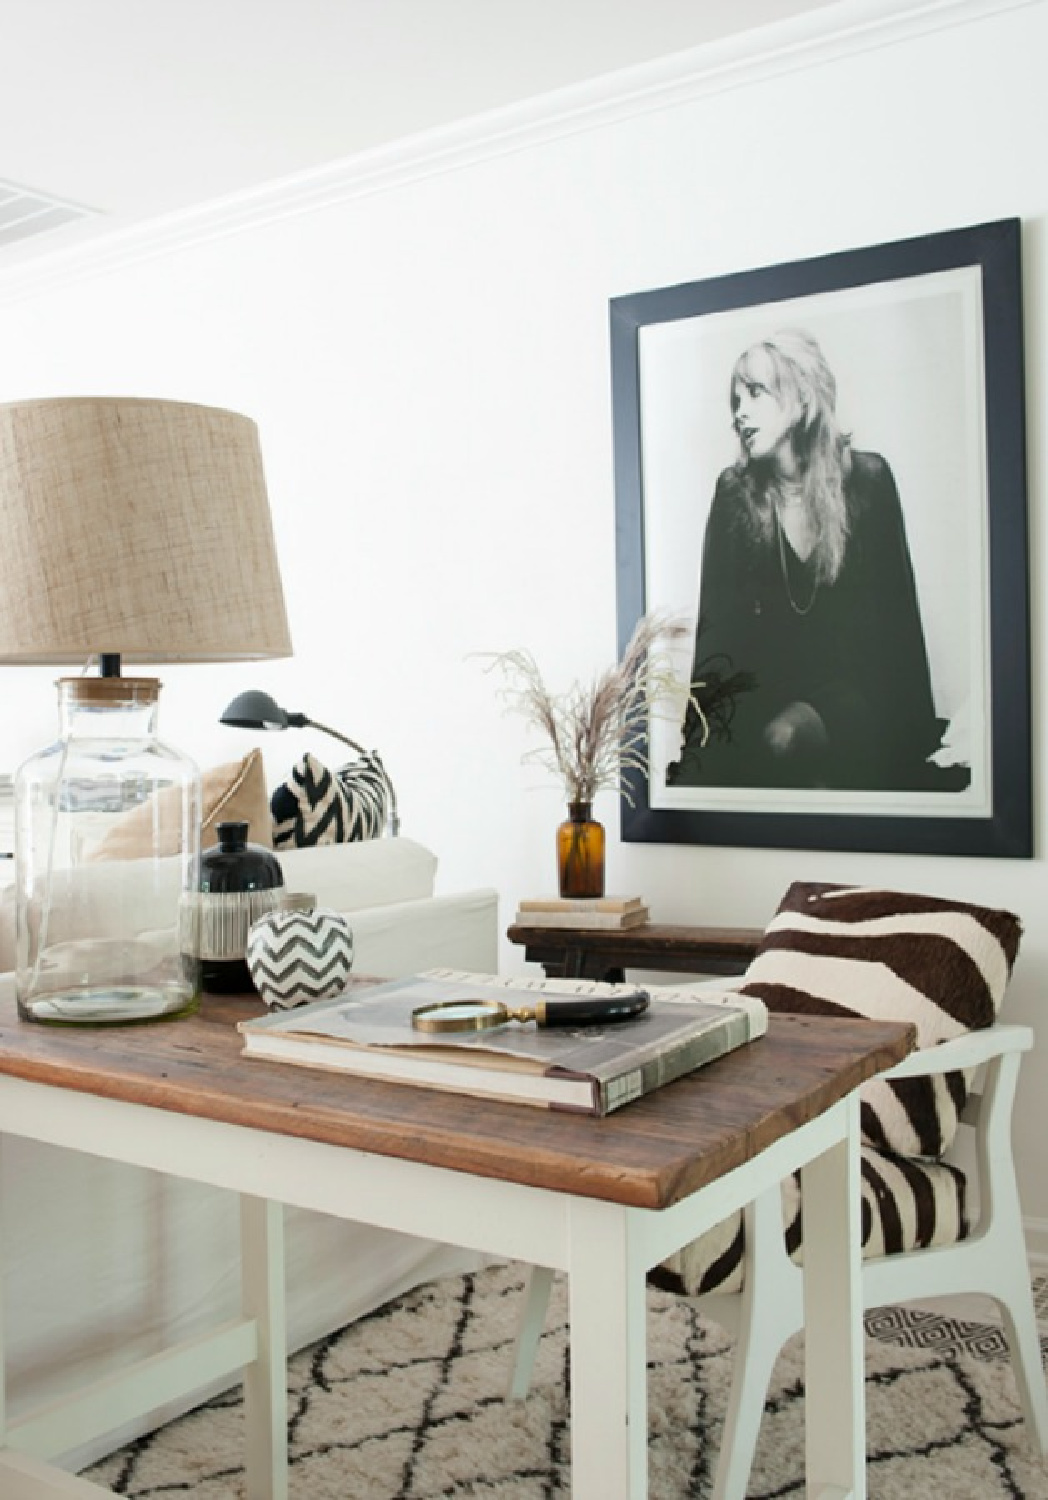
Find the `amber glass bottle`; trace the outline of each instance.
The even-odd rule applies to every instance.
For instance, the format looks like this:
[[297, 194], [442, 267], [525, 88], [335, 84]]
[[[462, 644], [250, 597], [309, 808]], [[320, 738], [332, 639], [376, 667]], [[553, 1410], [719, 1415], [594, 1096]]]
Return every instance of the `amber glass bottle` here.
[[605, 831], [603, 825], [591, 818], [592, 805], [587, 802], [571, 802], [569, 806], [569, 818], [558, 827], [557, 834], [559, 892], [562, 898], [601, 897], [605, 889]]

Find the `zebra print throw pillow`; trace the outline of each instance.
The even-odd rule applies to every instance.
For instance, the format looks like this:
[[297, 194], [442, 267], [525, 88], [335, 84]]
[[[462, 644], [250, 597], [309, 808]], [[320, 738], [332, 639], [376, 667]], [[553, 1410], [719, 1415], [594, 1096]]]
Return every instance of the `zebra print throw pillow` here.
[[[740, 988], [762, 999], [772, 1011], [848, 1015], [914, 1022], [918, 1048], [929, 1048], [971, 1030], [987, 1027], [995, 1021], [1018, 950], [1022, 925], [1013, 914], [968, 903], [879, 889], [796, 883], [786, 892]], [[894, 1082], [873, 1079], [860, 1092], [863, 1137], [870, 1145], [905, 1156], [939, 1158], [953, 1140], [971, 1082], [970, 1073], [956, 1072]]]
[[388, 818], [388, 785], [377, 756], [365, 755], [333, 773], [307, 752], [292, 769], [286, 780], [274, 789], [270, 803], [273, 825], [273, 844], [275, 848], [306, 847], [324, 844], [365, 840], [381, 836]]

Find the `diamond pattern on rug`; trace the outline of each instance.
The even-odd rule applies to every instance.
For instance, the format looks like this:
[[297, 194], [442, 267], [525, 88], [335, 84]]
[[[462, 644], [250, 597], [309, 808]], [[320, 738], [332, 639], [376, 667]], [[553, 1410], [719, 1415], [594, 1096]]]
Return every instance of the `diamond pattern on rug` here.
[[[524, 1280], [519, 1265], [429, 1283], [294, 1356], [289, 1365], [288, 1414], [291, 1500], [543, 1500], [571, 1493], [566, 1288], [556, 1280], [528, 1400], [510, 1404], [503, 1400]], [[1048, 1500], [1048, 1464], [1030, 1455], [1009, 1363], [988, 1349], [980, 1324], [945, 1327], [921, 1344], [929, 1325], [894, 1307], [869, 1314], [867, 1348], [868, 1479], [870, 1500]], [[727, 1335], [683, 1298], [651, 1291], [648, 1300], [649, 1476], [651, 1500], [707, 1500], [731, 1372], [732, 1346]], [[237, 1389], [128, 1446], [88, 1471], [87, 1477], [133, 1500], [244, 1500], [241, 1400]], [[752, 1500], [803, 1496], [804, 1431], [803, 1348], [800, 1337], [791, 1340], [777, 1363], [748, 1494]]]
[[[979, 1359], [1010, 1359], [1008, 1346], [1001, 1324], [954, 1319], [926, 1308], [903, 1306], [890, 1306], [869, 1310], [865, 1315], [866, 1334], [889, 1344], [916, 1349], [937, 1349], [944, 1353], [963, 1353]], [[1043, 1361], [1048, 1366], [1048, 1335], [1042, 1332], [1040, 1341]]]

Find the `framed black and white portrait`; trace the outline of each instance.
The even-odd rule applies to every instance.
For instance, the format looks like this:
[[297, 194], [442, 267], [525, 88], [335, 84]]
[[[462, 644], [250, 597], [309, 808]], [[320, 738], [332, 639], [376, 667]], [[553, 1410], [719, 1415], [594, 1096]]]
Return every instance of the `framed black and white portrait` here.
[[687, 619], [690, 633], [672, 663], [680, 697], [649, 720], [647, 774], [635, 773], [621, 815], [625, 840], [1027, 857], [1031, 852], [1028, 580], [1019, 221], [1008, 220], [615, 298], [610, 307], [617, 536], [617, 602], [620, 651], [642, 615], [657, 609]]

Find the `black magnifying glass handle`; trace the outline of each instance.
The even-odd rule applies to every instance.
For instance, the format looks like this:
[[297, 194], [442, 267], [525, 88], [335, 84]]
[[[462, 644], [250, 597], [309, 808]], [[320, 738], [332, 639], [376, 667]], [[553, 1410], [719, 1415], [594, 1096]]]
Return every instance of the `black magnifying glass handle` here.
[[535, 1020], [539, 1027], [567, 1027], [611, 1024], [635, 1019], [649, 1008], [650, 994], [644, 990], [636, 990], [613, 996], [578, 997], [567, 999], [544, 999], [536, 1003]]

